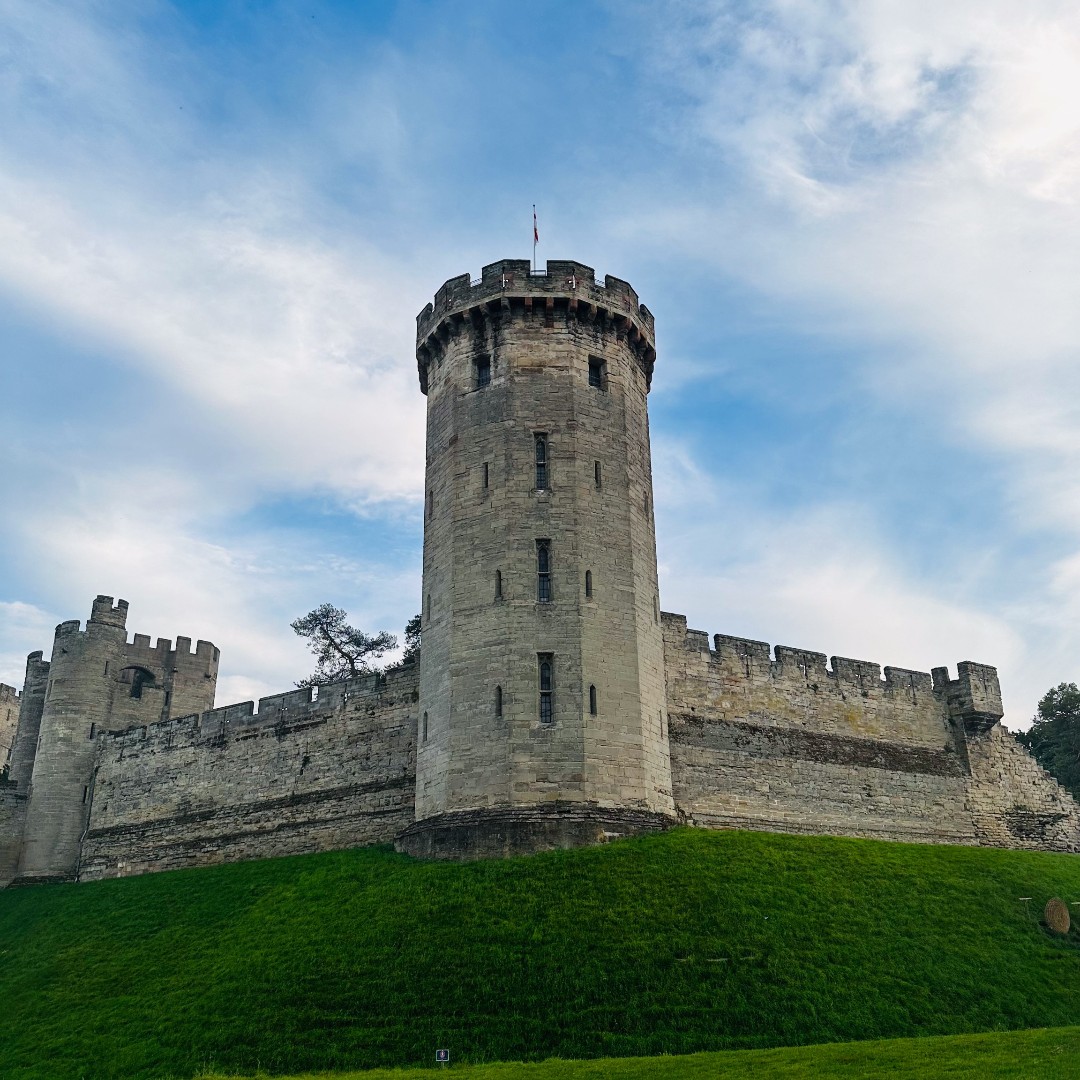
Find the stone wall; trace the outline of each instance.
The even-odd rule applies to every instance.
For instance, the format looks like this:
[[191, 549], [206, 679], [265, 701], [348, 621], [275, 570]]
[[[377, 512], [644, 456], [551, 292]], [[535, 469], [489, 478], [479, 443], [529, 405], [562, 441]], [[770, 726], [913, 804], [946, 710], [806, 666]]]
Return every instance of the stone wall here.
[[17, 791], [13, 784], [1, 784], [0, 789], [0, 888], [7, 886], [17, 874], [22, 848], [22, 839], [25, 823], [27, 799], [25, 795]]
[[985, 732], [972, 735], [967, 741], [967, 756], [970, 763], [968, 798], [976, 835], [980, 843], [995, 846], [1080, 851], [1080, 808], [1067, 792], [1037, 763], [1011, 733], [998, 725]]
[[414, 818], [417, 675], [415, 664], [380, 677], [374, 676], [321, 688], [316, 696], [309, 688], [260, 700], [257, 713], [249, 702], [102, 737], [88, 828], [78, 877], [81, 881], [177, 868], [391, 842]]
[[687, 629], [685, 617], [664, 614], [673, 786], [678, 810], [687, 821], [709, 827], [743, 828], [927, 842], [971, 843], [1064, 850], [1080, 848], [1080, 808], [997, 721], [1002, 713], [994, 669], [964, 662], [955, 681], [941, 667], [930, 674], [889, 667], [868, 663], [779, 646], [773, 653], [767, 643], [716, 635], [711, 649], [707, 634]]
[[20, 696], [16, 689], [6, 684], [0, 683], [0, 769], [9, 762], [17, 728], [20, 706]]

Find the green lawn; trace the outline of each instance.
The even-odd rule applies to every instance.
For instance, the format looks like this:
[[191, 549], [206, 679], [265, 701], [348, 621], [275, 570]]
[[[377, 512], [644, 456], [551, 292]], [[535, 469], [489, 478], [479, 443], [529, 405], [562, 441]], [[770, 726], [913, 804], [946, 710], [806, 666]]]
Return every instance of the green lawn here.
[[1075, 856], [808, 837], [683, 829], [605, 847], [475, 864], [422, 863], [381, 848], [274, 860], [74, 886], [0, 892], [0, 1075], [6, 1078], [189, 1077], [201, 1071], [270, 1073], [428, 1064], [439, 1046], [470, 1062], [625, 1057], [1080, 1024], [1080, 934], [1056, 939], [1039, 925], [1042, 906], [1051, 895], [1080, 902], [1080, 861]]
[[[296, 1076], [286, 1080], [432, 1080], [444, 1074], [458, 1080], [762, 1080], [865, 1080], [879, 1076], [895, 1080], [955, 1080], [964, 1076], [981, 1080], [1075, 1080], [1080, 1070], [1080, 1028], [1063, 1028], [1015, 1032], [837, 1044], [772, 1050], [715, 1052], [673, 1057], [602, 1059], [591, 1061], [548, 1060], [540, 1063], [476, 1065], [444, 1070], [421, 1069], [372, 1071]], [[204, 1080], [235, 1080], [227, 1077], [208, 1075]]]

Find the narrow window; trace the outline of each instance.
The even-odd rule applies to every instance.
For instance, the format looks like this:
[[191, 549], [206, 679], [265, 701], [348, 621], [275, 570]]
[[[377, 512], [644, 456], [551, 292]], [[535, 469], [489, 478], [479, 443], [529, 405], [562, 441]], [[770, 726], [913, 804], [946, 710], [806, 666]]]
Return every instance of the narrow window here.
[[538, 654], [539, 674], [539, 703], [540, 723], [545, 724], [551, 724], [554, 718], [553, 701], [553, 654]]
[[90, 729], [89, 735], [89, 739], [94, 739], [96, 732], [96, 723], [92, 723]]
[[660, 729], [660, 733], [661, 737], [664, 737], [664, 717], [663, 712], [661, 709], [659, 712]]
[[430, 592], [427, 596], [426, 606], [427, 614], [427, 618], [430, 623], [432, 611], [432, 604], [431, 595]]
[[428, 714], [425, 710], [423, 714], [422, 723], [422, 739], [425, 743], [428, 739]]
[[585, 594], [587, 599], [591, 599], [593, 595], [592, 575], [591, 570], [587, 570], [585, 576]]
[[483, 462], [483, 487], [485, 490], [489, 488], [489, 462]]
[[503, 700], [502, 687], [497, 685], [495, 689], [495, 713], [497, 717], [502, 717], [503, 713]]
[[88, 786], [84, 786], [83, 798], [82, 799], [83, 804], [87, 803], [88, 795]]
[[537, 490], [544, 490], [548, 488], [549, 479], [548, 470], [548, 447], [546, 435], [537, 434], [535, 438], [535, 485]]
[[489, 355], [481, 355], [476, 358], [474, 362], [475, 374], [475, 385], [477, 389], [485, 387], [489, 385], [491, 380], [491, 360]]
[[551, 584], [551, 571], [550, 540], [537, 540], [537, 598], [539, 602], [550, 602], [552, 597]]
[[590, 387], [601, 389], [606, 389], [606, 363], [600, 358], [594, 357], [590, 357], [588, 379]]
[[601, 489], [602, 485], [601, 462], [597, 459], [594, 463], [594, 480], [596, 489]]
[[500, 569], [495, 571], [495, 599], [502, 599], [503, 595], [502, 588], [502, 578]]
[[589, 692], [589, 707], [590, 715], [597, 716], [597, 693], [595, 685], [590, 685]]
[[104, 665], [104, 675], [108, 677], [109, 669], [109, 661], [106, 661]]
[[426, 516], [429, 521], [432, 517], [433, 505], [433, 493], [429, 490], [427, 494], [426, 503]]

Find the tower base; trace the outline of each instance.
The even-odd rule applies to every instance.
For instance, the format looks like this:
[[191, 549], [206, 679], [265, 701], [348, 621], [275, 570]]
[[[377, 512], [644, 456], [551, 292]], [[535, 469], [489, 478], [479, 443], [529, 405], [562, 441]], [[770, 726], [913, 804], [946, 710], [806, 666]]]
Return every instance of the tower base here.
[[496, 858], [598, 844], [625, 837], [666, 829], [678, 823], [675, 818], [654, 812], [624, 808], [604, 808], [592, 803], [554, 802], [525, 807], [492, 808], [444, 813], [413, 823], [395, 841], [395, 850], [418, 857], [454, 860]]

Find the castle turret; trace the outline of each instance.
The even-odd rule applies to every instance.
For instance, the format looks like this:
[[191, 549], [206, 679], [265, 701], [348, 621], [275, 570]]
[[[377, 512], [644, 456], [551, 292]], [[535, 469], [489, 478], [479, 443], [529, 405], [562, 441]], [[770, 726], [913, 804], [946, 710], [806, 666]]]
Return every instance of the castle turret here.
[[647, 403], [655, 354], [653, 318], [628, 284], [610, 276], [598, 285], [592, 269], [579, 263], [548, 261], [546, 273], [532, 273], [526, 260], [506, 260], [485, 267], [479, 282], [464, 276], [446, 282], [418, 318], [417, 355], [421, 389], [428, 398], [419, 745], [417, 757], [417, 819], [399, 845], [418, 854], [463, 858], [591, 842], [668, 824], [674, 814], [667, 740]]
[[91, 617], [83, 631], [77, 620], [61, 623], [56, 631], [30, 786], [20, 877], [21, 881], [71, 879], [77, 872], [81, 840], [88, 815], [96, 750], [95, 737], [110, 716], [116, 674], [126, 645], [127, 601], [119, 600], [114, 607], [112, 597], [98, 595], [93, 604]]
[[50, 665], [40, 650], [28, 655], [23, 687], [20, 699], [19, 716], [9, 764], [9, 780], [25, 793], [29, 786], [38, 740]]

